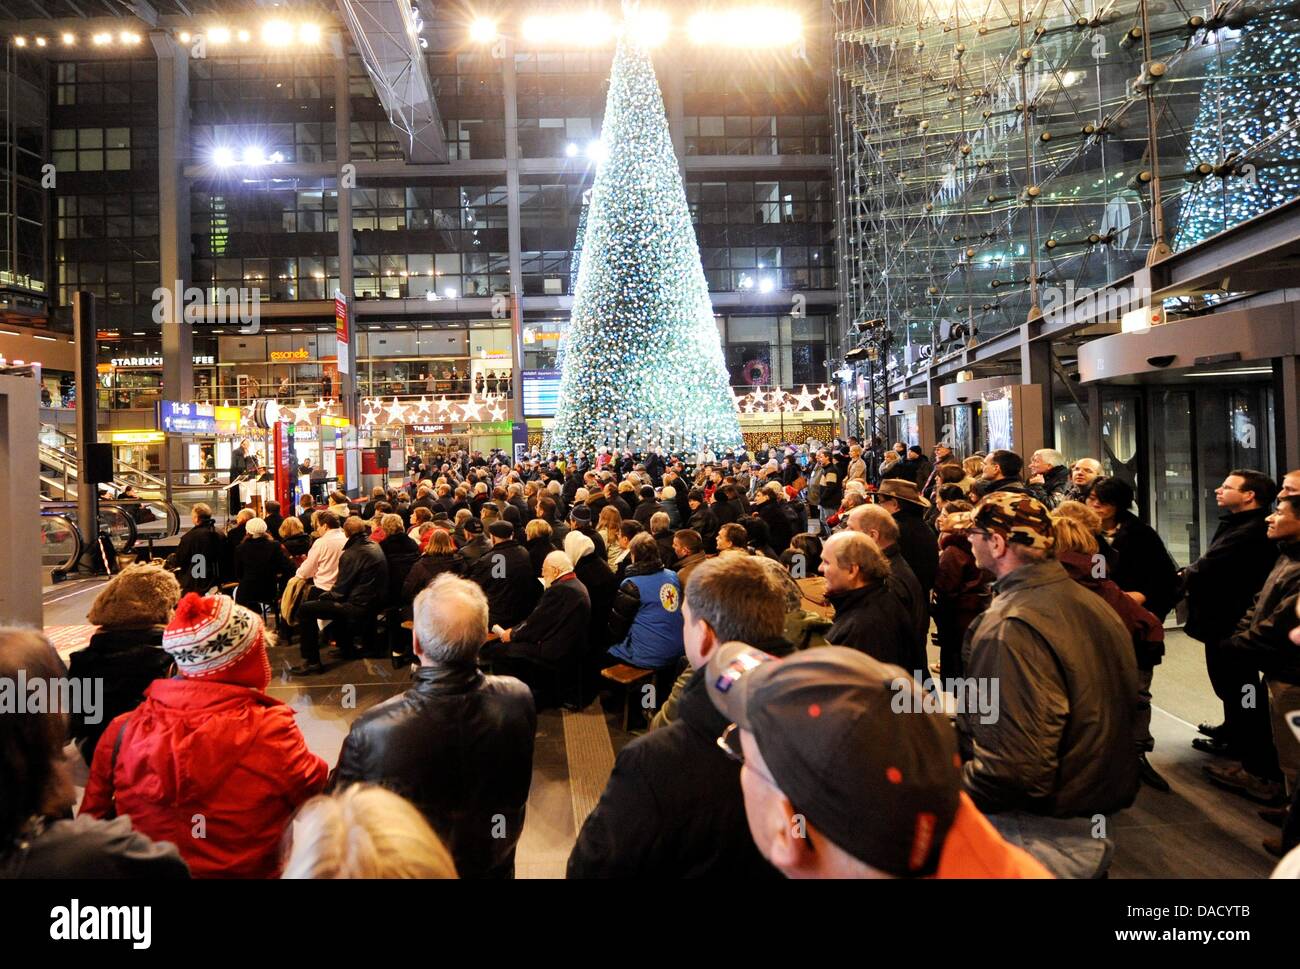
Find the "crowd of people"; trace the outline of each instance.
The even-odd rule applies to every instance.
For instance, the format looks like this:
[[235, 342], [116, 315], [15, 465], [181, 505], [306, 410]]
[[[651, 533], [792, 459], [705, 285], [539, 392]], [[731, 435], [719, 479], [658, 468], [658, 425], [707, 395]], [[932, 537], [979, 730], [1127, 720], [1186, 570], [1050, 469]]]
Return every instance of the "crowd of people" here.
[[[1283, 831], [1264, 846], [1278, 856], [1300, 844], [1296, 789], [1300, 744], [1284, 717], [1300, 707], [1300, 470], [1276, 482], [1256, 470], [1233, 470], [1216, 492], [1224, 518], [1208, 550], [1183, 570], [1134, 510], [1134, 488], [1090, 456], [1068, 463], [1059, 452], [958, 454], [853, 441], [696, 462], [623, 452], [511, 461], [503, 454], [433, 454], [413, 462], [403, 486], [281, 509], [242, 510], [223, 531], [201, 504], [169, 567], [129, 566], [102, 591], [89, 620], [101, 628], [67, 673], [102, 676], [113, 686], [102, 726], [37, 717], [3, 745], [0, 870], [36, 875], [59, 871], [262, 877], [511, 877], [530, 784], [539, 709], [583, 708], [611, 687], [602, 672], [621, 667], [648, 675], [653, 721], [620, 751], [604, 792], [578, 833], [568, 877], [1101, 877], [1109, 868], [1114, 839], [1097, 836], [1096, 820], [1132, 805], [1143, 782], [1164, 793], [1170, 785], [1151, 765], [1151, 688], [1170, 612], [1184, 608], [1224, 711], [1223, 723], [1201, 725], [1208, 779], [1255, 802]], [[287, 706], [267, 696], [270, 646], [298, 640], [299, 660], [287, 673], [312, 679], [339, 661], [369, 653], [413, 664], [412, 687], [356, 718], [332, 772], [307, 748]], [[0, 662], [56, 671], [62, 664], [38, 634], [6, 631]], [[73, 739], [91, 777], [76, 819], [58, 752]], [[354, 828], [367, 833], [365, 858], [342, 850]]]

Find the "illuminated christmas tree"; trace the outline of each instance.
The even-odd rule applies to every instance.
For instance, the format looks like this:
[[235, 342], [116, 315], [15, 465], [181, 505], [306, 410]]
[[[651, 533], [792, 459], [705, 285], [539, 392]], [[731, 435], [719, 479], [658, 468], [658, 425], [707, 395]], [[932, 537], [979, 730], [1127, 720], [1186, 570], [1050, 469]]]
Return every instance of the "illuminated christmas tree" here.
[[1216, 59], [1201, 91], [1201, 107], [1192, 129], [1187, 152], [1190, 168], [1202, 163], [1218, 166], [1231, 158], [1236, 161], [1236, 171], [1222, 180], [1211, 175], [1191, 187], [1183, 203], [1174, 248], [1180, 251], [1300, 195], [1300, 138], [1295, 123], [1300, 111], [1300, 46], [1292, 29], [1293, 17], [1285, 8], [1255, 16], [1242, 25], [1236, 44], [1221, 66]]
[[650, 56], [630, 37], [620, 43], [612, 67], [597, 173], [592, 191], [564, 358], [558, 409], [548, 446], [564, 451], [593, 450], [600, 445], [637, 450], [660, 447], [676, 454], [728, 449], [743, 441], [683, 186]]

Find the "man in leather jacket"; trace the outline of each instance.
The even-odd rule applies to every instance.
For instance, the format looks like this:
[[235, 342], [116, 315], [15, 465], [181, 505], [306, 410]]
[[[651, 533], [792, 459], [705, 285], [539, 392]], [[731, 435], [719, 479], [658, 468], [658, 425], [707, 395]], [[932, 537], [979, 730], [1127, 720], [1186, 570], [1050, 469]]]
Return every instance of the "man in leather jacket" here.
[[1131, 729], [1140, 685], [1130, 636], [1113, 609], [1098, 596], [1073, 581], [1052, 556], [1055, 538], [1047, 508], [1025, 493], [996, 492], [985, 497], [974, 511], [949, 515], [949, 524], [968, 533], [977, 565], [995, 575], [993, 603], [969, 628], [962, 650], [966, 676], [999, 689], [991, 710], [959, 708], [957, 721], [966, 791], [1004, 836], [1034, 853], [1050, 870], [1062, 877], [1097, 877], [1109, 863], [1110, 843], [1092, 835], [1093, 816], [1123, 809], [1133, 802], [1140, 782]]
[[488, 635], [488, 603], [477, 584], [443, 573], [417, 597], [414, 609], [413, 648], [419, 663], [413, 688], [372, 708], [355, 721], [343, 745], [331, 785], [336, 789], [358, 782], [378, 783], [404, 796], [418, 808], [449, 847], [461, 878], [513, 878], [516, 846], [523, 827], [530, 784], [537, 719], [530, 688], [513, 677], [486, 676], [477, 669], [478, 651]]

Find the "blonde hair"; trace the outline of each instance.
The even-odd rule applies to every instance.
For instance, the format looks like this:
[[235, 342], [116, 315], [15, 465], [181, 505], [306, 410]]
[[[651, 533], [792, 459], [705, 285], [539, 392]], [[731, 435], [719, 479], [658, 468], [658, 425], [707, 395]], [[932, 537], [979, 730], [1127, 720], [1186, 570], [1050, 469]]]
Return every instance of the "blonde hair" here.
[[531, 540], [539, 536], [551, 536], [553, 531], [550, 524], [543, 519], [535, 519], [529, 521], [526, 527], [526, 539]]
[[316, 796], [303, 805], [291, 824], [289, 850], [282, 879], [442, 879], [458, 877], [451, 854], [419, 811], [402, 797], [381, 787], [357, 783], [336, 794]]
[[[427, 523], [422, 529], [432, 530], [433, 534], [429, 538], [426, 553], [430, 555], [452, 553], [455, 549], [451, 536], [445, 529], [437, 527]], [[425, 532], [421, 530], [421, 539], [423, 540]]]
[[1050, 513], [1055, 539], [1056, 552], [1073, 551], [1089, 554], [1099, 553], [1099, 544], [1095, 535], [1100, 529], [1100, 518], [1091, 508], [1077, 501], [1065, 501]]
[[607, 538], [611, 536], [617, 537], [622, 521], [622, 517], [617, 507], [612, 505], [607, 505], [601, 510], [597, 524], [597, 531]]
[[295, 516], [289, 516], [282, 521], [278, 529], [278, 535], [282, 538], [286, 538], [298, 535], [303, 534], [304, 530], [300, 519]]
[[969, 456], [962, 461], [962, 467], [967, 475], [978, 479], [982, 474], [984, 459], [977, 456]]

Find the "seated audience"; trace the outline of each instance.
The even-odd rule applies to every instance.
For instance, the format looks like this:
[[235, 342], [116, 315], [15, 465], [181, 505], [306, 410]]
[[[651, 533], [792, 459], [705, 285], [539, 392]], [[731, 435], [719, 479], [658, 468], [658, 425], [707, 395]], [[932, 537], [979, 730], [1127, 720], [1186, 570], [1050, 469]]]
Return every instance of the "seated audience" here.
[[635, 535], [628, 547], [629, 565], [613, 604], [610, 619], [610, 640], [615, 643], [607, 653], [612, 660], [641, 668], [660, 670], [676, 666], [683, 655], [681, 589], [679, 577], [662, 565], [657, 544], [647, 533]]

